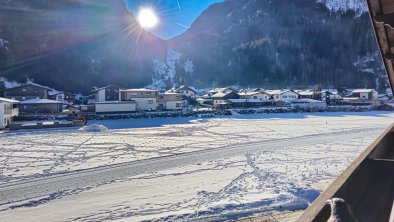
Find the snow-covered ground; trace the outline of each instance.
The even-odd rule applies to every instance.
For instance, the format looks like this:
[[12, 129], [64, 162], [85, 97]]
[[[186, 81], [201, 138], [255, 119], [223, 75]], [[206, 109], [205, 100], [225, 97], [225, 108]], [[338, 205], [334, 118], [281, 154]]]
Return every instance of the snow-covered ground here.
[[[232, 219], [267, 211], [296, 210], [303, 209], [376, 138], [392, 123], [394, 114], [387, 112], [366, 112], [359, 113], [280, 114], [242, 115], [224, 118], [204, 119], [182, 118], [99, 121], [89, 123], [105, 125], [110, 130], [101, 132], [88, 132], [75, 129], [10, 132], [0, 134], [0, 221], [37, 221], [105, 221], [109, 220], [134, 221], [158, 219], [169, 220], [215, 220]], [[37, 195], [32, 196], [29, 189], [37, 191]], [[122, 171], [112, 170], [115, 166]]]

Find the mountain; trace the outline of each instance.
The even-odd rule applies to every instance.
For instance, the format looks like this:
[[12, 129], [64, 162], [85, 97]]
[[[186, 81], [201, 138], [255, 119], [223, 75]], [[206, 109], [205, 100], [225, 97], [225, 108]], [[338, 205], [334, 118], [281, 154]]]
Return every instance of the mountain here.
[[113, 84], [123, 87], [140, 87], [148, 85], [157, 88], [168, 88], [175, 85], [188, 84], [200, 87], [235, 84], [268, 88], [285, 87], [307, 87], [319, 85], [326, 87], [373, 87], [384, 88], [387, 83], [381, 60], [372, 31], [364, 0], [228, 0], [212, 5], [201, 14], [186, 32], [166, 42], [139, 27], [135, 18], [127, 10], [123, 2], [118, 0], [97, 0], [93, 1], [73, 0], [0, 0], [0, 76], [22, 82], [29, 78], [40, 84], [47, 85], [60, 90], [88, 93], [92, 87]]
[[340, 87], [374, 87], [378, 84], [382, 87], [386, 84], [384, 71], [370, 24], [369, 16], [366, 12], [366, 5], [360, 0], [320, 0], [316, 2], [309, 0], [290, 1], [286, 0], [228, 0], [222, 3], [214, 4], [201, 14], [186, 32], [168, 42], [169, 46], [182, 54], [180, 61], [192, 61], [194, 66], [194, 74], [178, 73], [184, 82], [198, 86], [214, 83], [218, 85], [237, 84], [251, 86], [262, 86], [266, 88], [285, 87], [308, 87], [318, 85]]
[[151, 82], [151, 75], [147, 74], [152, 72], [152, 58], [165, 60], [167, 50], [165, 42], [152, 34], [141, 29], [133, 16], [127, 10], [123, 2], [118, 0], [104, 0], [86, 1], [64, 0], [49, 1], [45, 0], [0, 0], [0, 68], [0, 75], [12, 80], [24, 82], [27, 78], [34, 79], [35, 82], [50, 86], [57, 89], [77, 92], [82, 91], [86, 93], [94, 86], [100, 86], [112, 83], [127, 87], [138, 87]]

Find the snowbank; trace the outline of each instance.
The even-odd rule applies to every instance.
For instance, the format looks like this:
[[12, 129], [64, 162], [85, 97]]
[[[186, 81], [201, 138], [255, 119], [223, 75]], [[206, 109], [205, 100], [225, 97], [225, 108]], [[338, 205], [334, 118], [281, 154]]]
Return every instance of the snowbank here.
[[89, 132], [108, 132], [108, 128], [104, 127], [106, 126], [95, 124], [91, 125], [85, 126], [79, 129], [80, 131]]

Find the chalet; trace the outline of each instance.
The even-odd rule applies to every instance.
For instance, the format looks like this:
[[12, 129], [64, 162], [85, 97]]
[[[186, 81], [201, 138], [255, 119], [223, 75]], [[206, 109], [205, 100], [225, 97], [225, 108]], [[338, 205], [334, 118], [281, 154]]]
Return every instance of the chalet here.
[[0, 97], [0, 129], [3, 129], [13, 122], [13, 117], [17, 116], [19, 115], [19, 111], [18, 108], [14, 108], [15, 105], [19, 103], [19, 101]]
[[289, 103], [294, 100], [298, 98], [298, 94], [289, 90], [267, 90], [266, 92], [276, 103], [281, 102], [285, 103]]
[[73, 103], [75, 98], [73, 94], [68, 92], [56, 91], [49, 91], [48, 94], [48, 99], [53, 100], [55, 100], [63, 103], [64, 104], [71, 104]]
[[158, 109], [173, 110], [181, 110], [187, 105], [187, 101], [186, 101], [181, 98], [185, 95], [181, 93], [174, 90], [170, 90], [162, 94], [159, 94], [158, 99]]
[[12, 88], [10, 88], [3, 90], [3, 94], [5, 98], [22, 101], [33, 99], [48, 99], [48, 92], [53, 89], [51, 89], [47, 87], [32, 83], [28, 83]]
[[253, 99], [263, 101], [268, 101], [270, 98], [270, 96], [266, 93], [262, 91], [253, 91], [251, 92], [245, 91], [241, 92], [238, 93], [240, 99]]
[[356, 97], [360, 99], [360, 100], [371, 101], [376, 101], [378, 98], [378, 92], [373, 89], [356, 89], [352, 91], [351, 97]]
[[229, 104], [228, 100], [231, 99], [239, 99], [239, 95], [236, 92], [232, 91], [227, 91], [229, 92], [219, 92], [215, 94], [211, 97], [213, 100], [213, 106], [219, 108], [223, 108], [228, 106]]
[[154, 90], [142, 88], [143, 89], [130, 89], [120, 90], [120, 100], [123, 101], [135, 101], [137, 104], [137, 110], [146, 111], [152, 111], [157, 110], [157, 99], [159, 92], [156, 90]]
[[184, 96], [188, 98], [196, 98], [196, 94], [197, 94], [196, 90], [191, 87], [184, 85], [182, 85], [182, 86], [176, 89], [176, 91], [180, 93]]
[[291, 107], [294, 108], [306, 109], [315, 108], [325, 108], [327, 104], [323, 101], [311, 99], [296, 99], [291, 102]]
[[19, 112], [22, 114], [57, 114], [61, 113], [63, 108], [63, 104], [61, 102], [53, 100], [45, 99], [31, 99], [29, 100], [22, 101], [16, 106], [19, 108]]
[[107, 86], [93, 90], [93, 91], [95, 94], [95, 102], [102, 102], [115, 101], [119, 101], [119, 87], [118, 87], [110, 85]]
[[295, 90], [294, 92], [298, 94], [298, 99], [314, 99], [315, 93], [314, 91], [310, 90]]

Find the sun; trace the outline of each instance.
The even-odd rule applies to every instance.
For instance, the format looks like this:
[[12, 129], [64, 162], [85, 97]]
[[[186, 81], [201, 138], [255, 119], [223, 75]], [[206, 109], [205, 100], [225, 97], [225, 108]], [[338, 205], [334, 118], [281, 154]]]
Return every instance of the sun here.
[[142, 28], [150, 29], [156, 27], [159, 21], [158, 16], [157, 18], [156, 14], [153, 9], [149, 8], [141, 8], [138, 14], [137, 19]]

